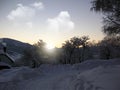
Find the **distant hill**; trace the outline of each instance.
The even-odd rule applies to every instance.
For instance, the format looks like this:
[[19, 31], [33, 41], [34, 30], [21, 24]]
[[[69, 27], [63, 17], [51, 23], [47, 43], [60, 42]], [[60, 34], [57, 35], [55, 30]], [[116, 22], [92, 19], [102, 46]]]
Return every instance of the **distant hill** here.
[[[0, 38], [1, 41], [5, 43], [6, 43], [7, 47], [7, 53], [8, 53], [14, 57], [17, 57], [19, 55], [23, 55], [24, 50], [27, 48], [31, 48], [33, 46], [31, 45], [27, 43], [26, 43], [16, 40], [8, 38]], [[1, 48], [1, 44], [0, 46]]]

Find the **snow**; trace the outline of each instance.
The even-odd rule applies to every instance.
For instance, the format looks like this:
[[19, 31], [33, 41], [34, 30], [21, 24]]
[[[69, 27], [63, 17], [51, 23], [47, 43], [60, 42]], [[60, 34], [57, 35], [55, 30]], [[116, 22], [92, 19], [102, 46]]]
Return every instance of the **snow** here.
[[108, 60], [110, 61], [104, 60], [89, 60], [84, 62], [80, 64], [70, 65], [69, 64], [65, 65], [60, 65], [44, 64], [39, 67], [39, 68], [32, 69], [27, 67], [18, 67], [10, 69], [2, 70], [0, 72], [0, 90], [120, 90], [120, 84], [119, 86], [120, 80], [120, 59], [116, 59], [112, 60]]
[[0, 66], [4, 66], [11, 67], [9, 64], [2, 62], [0, 62]]
[[[114, 66], [110, 67], [112, 66], [104, 67], [100, 66], [91, 70], [87, 71], [84, 72], [79, 74], [76, 79], [75, 78], [73, 85], [74, 83], [72, 90], [80, 90], [82, 89], [80, 88], [85, 88], [81, 90], [119, 90], [120, 90], [120, 85], [119, 87], [120, 79], [120, 65], [116, 66], [118, 65], [115, 66]], [[79, 85], [77, 86], [75, 87], [75, 85]], [[74, 89], [74, 88], [78, 88], [76, 89]], [[81, 83], [82, 81], [82, 85]]]

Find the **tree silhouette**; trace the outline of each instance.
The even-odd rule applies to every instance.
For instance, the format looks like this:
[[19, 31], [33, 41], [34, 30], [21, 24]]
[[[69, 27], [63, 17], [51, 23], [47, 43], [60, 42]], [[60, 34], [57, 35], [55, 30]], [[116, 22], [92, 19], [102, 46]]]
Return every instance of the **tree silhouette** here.
[[71, 63], [71, 59], [74, 49], [74, 48], [70, 41], [68, 40], [66, 41], [65, 42], [62, 47], [63, 51], [63, 55], [62, 53], [63, 56], [62, 56], [64, 60], [65, 61], [61, 61], [66, 64], [69, 63]]
[[100, 47], [100, 56], [102, 59], [106, 59], [119, 58], [120, 56], [120, 52], [119, 54], [120, 48], [120, 36], [114, 37], [115, 36], [111, 37], [112, 36], [108, 37], [109, 36], [106, 37], [99, 43]]
[[120, 11], [120, 0], [92, 0], [92, 8], [91, 9], [97, 12], [99, 12], [103, 13], [104, 17], [103, 20], [104, 24], [103, 29], [104, 33], [106, 33], [108, 35], [114, 35], [112, 34], [116, 35], [120, 35], [120, 13], [119, 15]]
[[[85, 54], [85, 50], [88, 43], [89, 37], [87, 36], [83, 36], [81, 37], [73, 37], [69, 40], [65, 41], [65, 42], [62, 47], [63, 49], [64, 55], [63, 53], [64, 57], [65, 63], [71, 63], [72, 64], [78, 62], [79, 59], [79, 63], [80, 62], [84, 61]], [[77, 58], [77, 61], [74, 59]]]
[[81, 56], [83, 61], [84, 61], [85, 51], [86, 47], [88, 43], [89, 37], [87, 36], [82, 36], [80, 40], [81, 40], [81, 44], [83, 48], [82, 55]]

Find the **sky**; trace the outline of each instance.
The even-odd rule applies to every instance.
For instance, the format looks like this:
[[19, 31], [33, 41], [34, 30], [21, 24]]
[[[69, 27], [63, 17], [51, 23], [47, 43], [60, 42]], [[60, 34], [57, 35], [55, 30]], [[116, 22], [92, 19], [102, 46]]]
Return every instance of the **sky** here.
[[84, 35], [90, 35], [88, 36], [92, 39], [90, 40], [97, 40], [95, 41], [101, 40], [104, 36], [101, 29], [102, 25], [102, 16], [96, 13], [97, 12], [90, 11], [91, 5], [91, 0], [0, 0], [0, 38], [10, 38], [22, 41], [28, 43], [33, 44], [37, 42], [40, 39], [47, 43], [50, 43], [57, 47], [60, 47], [64, 41], [68, 40], [73, 37], [76, 36], [80, 37]]

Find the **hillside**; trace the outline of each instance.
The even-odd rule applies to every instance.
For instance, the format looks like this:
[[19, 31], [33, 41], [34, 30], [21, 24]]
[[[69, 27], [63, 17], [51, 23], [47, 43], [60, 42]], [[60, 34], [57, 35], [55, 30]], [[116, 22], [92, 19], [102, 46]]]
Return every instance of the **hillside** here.
[[[0, 38], [1, 41], [2, 39], [2, 42], [6, 43], [7, 47], [7, 53], [8, 53], [13, 57], [15, 58], [22, 55], [24, 50], [27, 48], [31, 48], [33, 46], [31, 45], [27, 43], [26, 43], [16, 40], [8, 38]], [[0, 47], [1, 47], [1, 46], [0, 45]]]

